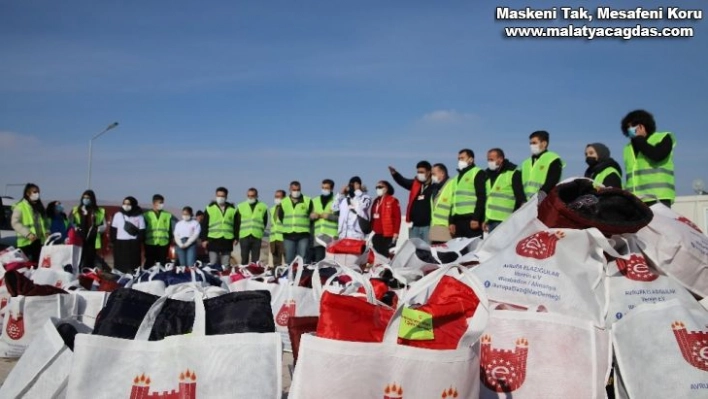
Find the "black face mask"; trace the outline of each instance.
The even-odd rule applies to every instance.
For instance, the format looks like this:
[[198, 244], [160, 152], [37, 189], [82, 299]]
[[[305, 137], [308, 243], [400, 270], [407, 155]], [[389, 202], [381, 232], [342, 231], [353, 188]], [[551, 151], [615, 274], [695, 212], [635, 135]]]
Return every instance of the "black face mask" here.
[[598, 164], [598, 159], [591, 157], [586, 157], [586, 164], [590, 167], [592, 167]]

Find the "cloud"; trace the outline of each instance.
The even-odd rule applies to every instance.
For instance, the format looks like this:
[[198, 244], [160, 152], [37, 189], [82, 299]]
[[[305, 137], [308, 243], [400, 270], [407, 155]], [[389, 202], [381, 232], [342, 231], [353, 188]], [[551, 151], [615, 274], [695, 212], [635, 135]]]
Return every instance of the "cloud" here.
[[455, 124], [476, 122], [479, 118], [475, 114], [462, 112], [452, 109], [447, 110], [436, 110], [425, 114], [419, 121], [426, 124]]
[[1, 147], [7, 150], [12, 149], [16, 149], [29, 146], [34, 146], [39, 144], [39, 140], [35, 137], [31, 135], [24, 134], [7, 131], [0, 131], [0, 147]]

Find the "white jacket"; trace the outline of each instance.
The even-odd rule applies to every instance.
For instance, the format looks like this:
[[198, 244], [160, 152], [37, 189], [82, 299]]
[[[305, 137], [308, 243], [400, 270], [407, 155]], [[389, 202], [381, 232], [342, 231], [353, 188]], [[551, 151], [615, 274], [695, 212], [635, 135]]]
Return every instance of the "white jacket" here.
[[342, 195], [338, 193], [335, 198], [333, 205], [333, 212], [339, 212], [338, 229], [338, 235], [340, 239], [347, 238], [364, 240], [367, 235], [362, 232], [358, 222], [357, 215], [369, 221], [369, 211], [372, 204], [372, 200], [369, 194], [363, 193], [359, 196], [352, 198]]

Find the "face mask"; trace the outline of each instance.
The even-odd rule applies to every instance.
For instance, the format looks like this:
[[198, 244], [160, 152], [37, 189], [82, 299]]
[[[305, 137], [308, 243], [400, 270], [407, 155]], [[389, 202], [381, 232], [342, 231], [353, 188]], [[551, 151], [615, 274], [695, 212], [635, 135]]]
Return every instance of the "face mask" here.
[[82, 204], [85, 206], [87, 206], [91, 205], [92, 202], [91, 199], [87, 198], [83, 198], [82, 200]]
[[226, 198], [224, 197], [216, 197], [216, 203], [219, 205], [224, 205], [226, 201]]
[[598, 163], [598, 159], [597, 159], [593, 157], [586, 157], [586, 161], [587, 165], [591, 167], [596, 165]]
[[331, 190], [324, 189], [323, 188], [321, 192], [323, 196], [329, 196], [331, 194]]
[[301, 192], [299, 191], [292, 191], [291, 194], [292, 197], [295, 198], [299, 198], [301, 196]]
[[537, 155], [541, 152], [540, 145], [536, 144], [531, 144], [530, 146], [530, 150], [532, 154], [533, 155]]
[[248, 198], [247, 201], [249, 204], [254, 204], [256, 203], [256, 199], [254, 198]]
[[156, 205], [156, 209], [161, 211], [161, 209], [162, 211], [164, 207], [164, 203], [160, 203]]
[[132, 206], [130, 205], [123, 205], [122, 208], [125, 212], [130, 212], [132, 210]]
[[465, 169], [468, 165], [468, 162], [463, 160], [459, 160], [458, 163], [458, 169], [461, 170]]
[[281, 204], [282, 199], [280, 198], [275, 198], [274, 200], [274, 204], [277, 205]]
[[418, 173], [417, 176], [417, 180], [420, 182], [425, 182], [427, 179], [425, 173]]
[[190, 221], [192, 217], [189, 215], [182, 215], [182, 220], [186, 221]]
[[32, 193], [34, 194], [30, 194], [29, 198], [31, 201], [35, 201], [39, 200], [40, 196], [39, 193]]
[[64, 209], [62, 205], [57, 205], [55, 209], [56, 209], [56, 212], [60, 213], [64, 211]]
[[496, 171], [498, 168], [499, 167], [495, 161], [490, 161], [489, 160], [488, 165], [489, 170], [494, 171]]
[[382, 196], [385, 194], [385, 189], [381, 188], [382, 189], [376, 189], [377, 196], [381, 197]]
[[355, 195], [356, 196], [361, 196], [363, 194], [362, 190], [358, 189], [357, 190], [356, 189], [354, 193]]
[[630, 127], [627, 129], [628, 137], [632, 138], [637, 137], [637, 136], [636, 132], [637, 128], [635, 125], [634, 127]]
[[431, 182], [436, 184], [440, 182], [440, 179], [435, 175], [433, 175], [431, 180], [433, 181]]

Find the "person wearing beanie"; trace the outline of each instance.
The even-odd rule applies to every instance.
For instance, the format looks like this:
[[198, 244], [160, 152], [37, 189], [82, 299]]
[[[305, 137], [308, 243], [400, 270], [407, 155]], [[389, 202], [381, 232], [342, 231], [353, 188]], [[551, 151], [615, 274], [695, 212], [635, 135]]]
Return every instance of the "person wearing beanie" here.
[[621, 176], [621, 167], [610, 155], [610, 151], [608, 147], [601, 143], [593, 143], [587, 145], [585, 149], [586, 162], [588, 166], [585, 172], [585, 177], [593, 179], [596, 184], [600, 184], [606, 187], [622, 188]]

